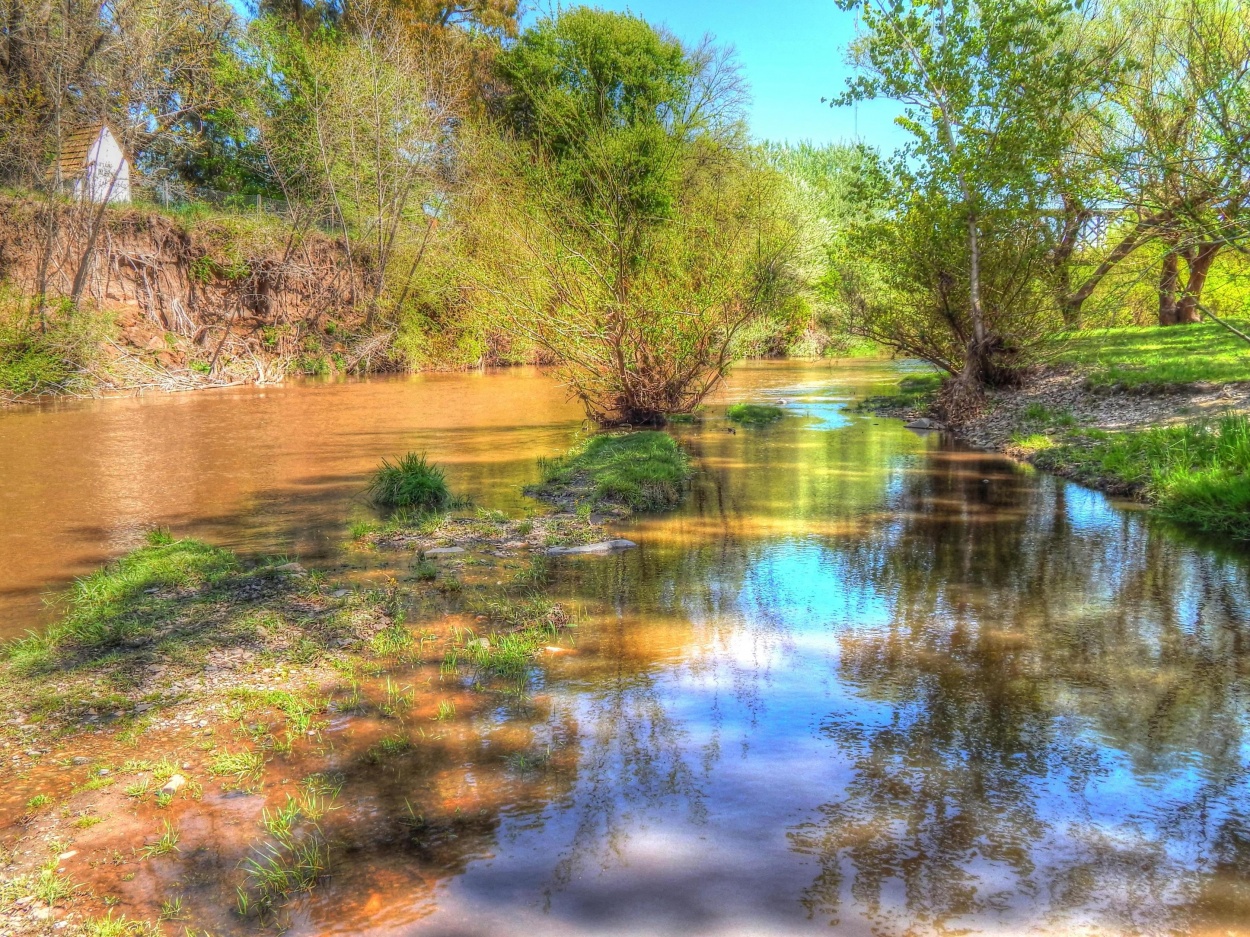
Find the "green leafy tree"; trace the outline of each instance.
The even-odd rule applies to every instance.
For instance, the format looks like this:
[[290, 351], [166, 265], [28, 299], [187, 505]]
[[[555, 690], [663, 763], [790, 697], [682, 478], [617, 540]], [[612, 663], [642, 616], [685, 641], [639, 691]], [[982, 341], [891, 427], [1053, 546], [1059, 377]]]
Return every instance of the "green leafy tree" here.
[[958, 380], [949, 385], [948, 407], [956, 411], [975, 406], [982, 385], [1007, 378], [995, 356], [1011, 346], [1011, 337], [989, 327], [983, 283], [983, 231], [988, 224], [1002, 229], [1005, 216], [1033, 216], [1053, 206], [1052, 172], [1070, 141], [1071, 118], [1105, 82], [1106, 68], [1098, 62], [1097, 48], [1081, 49], [1066, 37], [1075, 17], [1069, 4], [1055, 0], [1006, 0], [986, 5], [958, 0], [838, 0], [843, 9], [859, 11], [865, 31], [852, 48], [859, 71], [838, 103], [885, 97], [902, 102], [905, 111], [898, 121], [913, 137], [896, 162], [899, 176], [913, 187], [951, 205], [963, 222], [966, 295], [961, 316], [966, 317], [968, 338], [960, 356]]
[[744, 88], [731, 56], [708, 41], [691, 50], [634, 16], [579, 8], [540, 21], [500, 57], [499, 72], [508, 89], [500, 108], [507, 134], [493, 191], [471, 213], [481, 232], [477, 283], [513, 331], [547, 352], [592, 418], [604, 423], [662, 423], [666, 413], [691, 411], [727, 372], [751, 323], [792, 297], [793, 277], [789, 262], [796, 234], [781, 200], [782, 180], [748, 144], [741, 122]]

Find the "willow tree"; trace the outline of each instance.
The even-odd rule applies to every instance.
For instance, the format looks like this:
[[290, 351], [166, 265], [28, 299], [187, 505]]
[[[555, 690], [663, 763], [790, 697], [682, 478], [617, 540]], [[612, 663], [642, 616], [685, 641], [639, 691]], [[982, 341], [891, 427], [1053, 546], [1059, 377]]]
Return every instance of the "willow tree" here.
[[500, 77], [507, 87], [500, 110], [507, 140], [491, 196], [473, 209], [481, 235], [478, 284], [510, 330], [534, 343], [558, 363], [560, 375], [594, 420], [607, 424], [653, 424], [695, 407], [727, 372], [748, 326], [792, 294], [791, 255], [796, 234], [780, 199], [782, 181], [746, 140], [741, 118], [746, 93], [731, 54], [708, 41], [690, 49], [635, 16], [578, 8], [540, 21], [500, 58]]
[[967, 340], [960, 355], [959, 378], [948, 386], [948, 404], [955, 412], [974, 405], [982, 386], [1005, 376], [994, 357], [1008, 345], [1008, 337], [989, 328], [983, 288], [983, 230], [988, 224], [1002, 230], [1012, 217], [1034, 217], [1056, 207], [1051, 173], [1070, 143], [1074, 114], [1089, 106], [1109, 75], [1098, 48], [1070, 40], [1071, 29], [1079, 20], [1065, 0], [1011, 0], [982, 4], [964, 0], [838, 0], [839, 7], [860, 12], [865, 31], [852, 48], [859, 72], [839, 101], [844, 103], [884, 96], [904, 105], [900, 123], [913, 138], [902, 154], [902, 165], [914, 175], [918, 188], [953, 206], [962, 218], [966, 269], [959, 278], [967, 287], [959, 315], [967, 321]]

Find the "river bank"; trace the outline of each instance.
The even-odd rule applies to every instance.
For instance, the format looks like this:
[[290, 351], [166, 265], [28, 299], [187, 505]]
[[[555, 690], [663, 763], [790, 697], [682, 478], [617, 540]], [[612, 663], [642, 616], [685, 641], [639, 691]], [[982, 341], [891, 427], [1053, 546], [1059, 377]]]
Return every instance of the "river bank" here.
[[[1050, 362], [1029, 369], [1018, 387], [989, 389], [980, 413], [948, 429], [970, 446], [996, 451], [1105, 492], [1145, 500], [1170, 518], [1207, 533], [1250, 541], [1250, 423], [1250, 356], [1212, 325], [1169, 329], [1116, 329], [1111, 336], [1091, 336], [1054, 347]], [[942, 425], [937, 400], [940, 381], [936, 377], [904, 379], [898, 395], [874, 398], [865, 405], [875, 413]]]

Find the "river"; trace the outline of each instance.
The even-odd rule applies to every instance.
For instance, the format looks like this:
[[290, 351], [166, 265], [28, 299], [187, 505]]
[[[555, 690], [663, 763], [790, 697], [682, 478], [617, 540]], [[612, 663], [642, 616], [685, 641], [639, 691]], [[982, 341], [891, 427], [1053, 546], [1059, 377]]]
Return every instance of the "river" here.
[[[354, 762], [342, 798], [361, 818], [327, 882], [293, 906], [284, 924], [293, 934], [685, 934], [1250, 934], [1250, 556], [1182, 536], [1129, 505], [894, 421], [852, 412], [847, 404], [892, 386], [898, 370], [881, 362], [783, 362], [742, 366], [699, 426], [674, 428], [698, 468], [689, 499], [675, 514], [637, 519], [619, 531], [641, 547], [619, 555], [561, 560], [556, 587], [579, 614], [576, 652], [551, 659], [530, 696], [476, 710], [447, 742], [381, 770]], [[0, 413], [0, 619], [10, 636], [49, 619], [42, 594], [138, 542], [153, 525], [252, 552], [282, 552], [346, 578], [377, 572], [341, 548], [350, 519], [370, 514], [360, 495], [365, 474], [383, 457], [416, 448], [446, 467], [454, 491], [511, 513], [527, 508], [518, 486], [536, 477], [535, 458], [563, 450], [581, 429], [580, 413], [551, 381], [528, 369], [64, 404]], [[423, 840], [402, 837], [387, 818], [434, 799], [475, 819]], [[788, 416], [773, 427], [728, 431], [723, 405], [737, 399], [784, 402]], [[501, 760], [492, 746], [503, 737], [524, 738], [534, 763]]]

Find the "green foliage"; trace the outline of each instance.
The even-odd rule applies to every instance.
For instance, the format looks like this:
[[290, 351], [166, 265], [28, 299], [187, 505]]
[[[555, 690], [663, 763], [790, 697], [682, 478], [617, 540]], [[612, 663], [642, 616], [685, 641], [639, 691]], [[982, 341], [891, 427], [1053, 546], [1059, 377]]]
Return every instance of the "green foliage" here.
[[498, 197], [476, 206], [471, 219], [482, 256], [472, 269], [481, 300], [516, 337], [548, 352], [592, 419], [608, 425], [657, 425], [670, 413], [689, 412], [715, 386], [745, 347], [751, 325], [775, 313], [785, 320], [796, 282], [789, 261], [797, 235], [780, 176], [742, 133], [743, 89], [729, 55], [709, 45], [688, 49], [633, 15], [576, 7], [540, 21], [500, 58], [500, 73], [511, 89], [503, 107], [512, 139], [495, 149]]
[[98, 344], [107, 334], [104, 317], [87, 308], [76, 308], [66, 301], [54, 303], [40, 313], [35, 300], [28, 300], [14, 293], [7, 285], [0, 283], [0, 398], [71, 390], [88, 384], [83, 372], [98, 358]]
[[409, 452], [394, 463], [384, 459], [382, 465], [375, 473], [368, 489], [370, 496], [375, 503], [389, 507], [435, 511], [447, 506], [452, 500], [443, 471], [428, 461], [424, 455]]
[[784, 414], [782, 408], [770, 405], [762, 405], [742, 403], [730, 405], [726, 412], [729, 420], [740, 424], [755, 425], [766, 425], [780, 420]]
[[1157, 505], [1164, 516], [1202, 531], [1241, 540], [1250, 540], [1250, 416], [1231, 414], [1211, 423], [1162, 427], [1144, 431], [1100, 435], [1049, 449], [1039, 454], [1038, 463], [1044, 467], [1063, 469], [1078, 478], [1096, 481], [1110, 481], [1142, 492]]
[[637, 510], [657, 510], [674, 506], [680, 501], [684, 484], [692, 473], [685, 453], [672, 437], [662, 432], [648, 431], [617, 435], [605, 434], [591, 436], [564, 456], [542, 463], [544, 484], [549, 487], [574, 487], [588, 495], [593, 502], [616, 502]]
[[[1087, 374], [1089, 383], [1096, 386], [1119, 384], [1125, 387], [1200, 382], [1222, 383], [1250, 381], [1250, 345], [1215, 323], [1202, 323], [1175, 327], [1127, 327], [1095, 330], [1061, 335], [1038, 354], [1046, 360], [1073, 367]], [[1232, 319], [1244, 331], [1250, 330], [1250, 319]]]
[[149, 535], [150, 543], [74, 583], [65, 595], [67, 610], [61, 620], [40, 634], [32, 634], [9, 645], [6, 652], [20, 670], [31, 671], [47, 666], [55, 656], [113, 646], [146, 632], [155, 625], [167, 600], [159, 593], [169, 589], [188, 590], [210, 585], [237, 569], [237, 562], [232, 553], [192, 539], [172, 540], [167, 533], [156, 531]]

